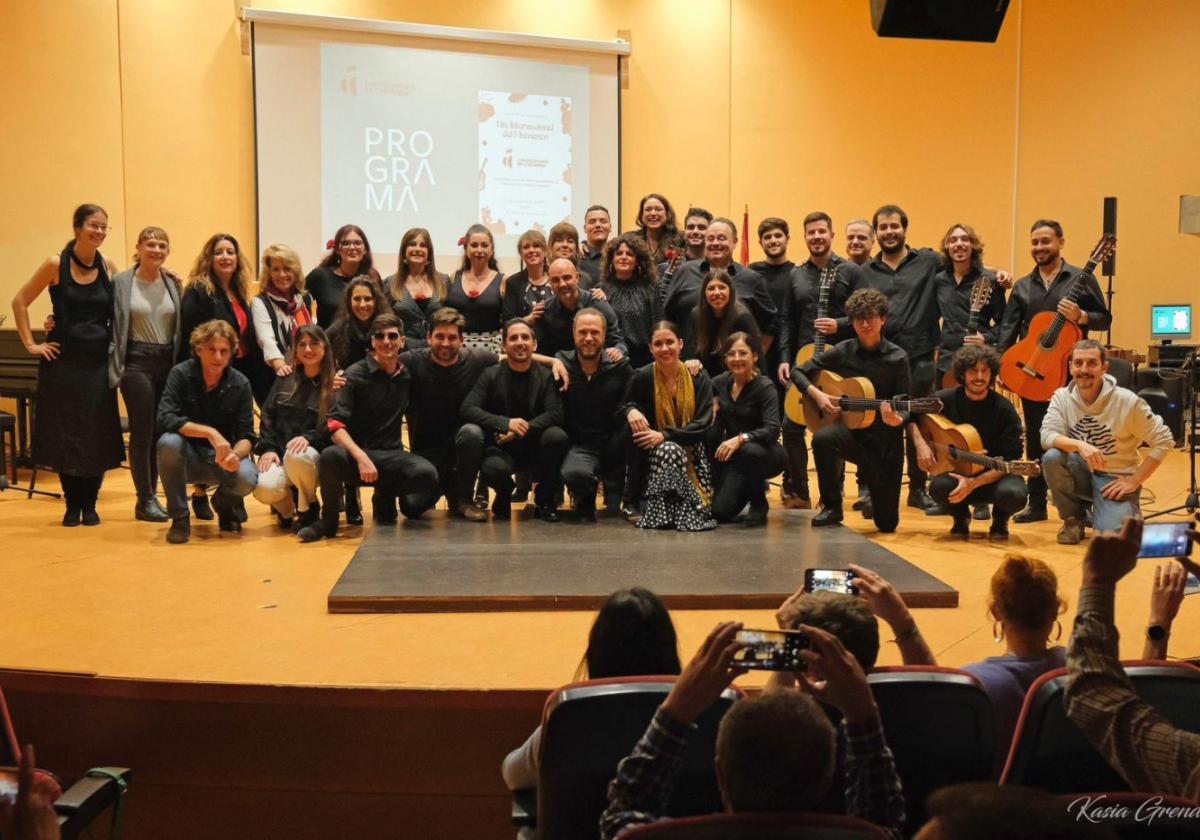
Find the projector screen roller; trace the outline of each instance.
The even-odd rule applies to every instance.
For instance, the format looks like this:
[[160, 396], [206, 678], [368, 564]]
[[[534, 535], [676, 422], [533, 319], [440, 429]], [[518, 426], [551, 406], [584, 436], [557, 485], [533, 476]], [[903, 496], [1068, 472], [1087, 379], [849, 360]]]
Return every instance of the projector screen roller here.
[[368, 236], [380, 275], [394, 273], [400, 237], [411, 226], [430, 230], [439, 270], [452, 275], [462, 253], [457, 242], [471, 223], [482, 222], [493, 232], [502, 269], [516, 270], [516, 240], [528, 229], [546, 232], [557, 222], [570, 221], [581, 229], [586, 208], [593, 203], [610, 207], [616, 229], [619, 179], [617, 58], [607, 55], [271, 25], [255, 23], [254, 42], [259, 244], [287, 243], [299, 252], [307, 271], [325, 255], [324, 244], [342, 224], [357, 223]]

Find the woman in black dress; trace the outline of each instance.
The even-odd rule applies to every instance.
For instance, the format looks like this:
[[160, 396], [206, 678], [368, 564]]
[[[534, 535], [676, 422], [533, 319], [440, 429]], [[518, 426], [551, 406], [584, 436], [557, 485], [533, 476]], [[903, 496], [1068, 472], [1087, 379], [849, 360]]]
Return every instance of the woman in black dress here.
[[651, 325], [662, 318], [660, 298], [656, 288], [656, 270], [644, 241], [636, 235], [627, 233], [611, 241], [606, 247], [602, 258], [599, 288], [605, 293], [605, 298], [616, 314], [628, 347], [630, 362], [636, 369], [652, 362], [649, 346]]
[[[112, 339], [113, 301], [112, 277], [116, 272], [116, 264], [98, 253], [109, 229], [107, 213], [98, 205], [84, 204], [77, 208], [72, 219], [75, 236], [59, 255], [48, 257], [12, 301], [16, 329], [29, 353], [40, 358], [32, 443], [34, 463], [52, 467], [59, 473], [66, 504], [63, 526], [99, 525], [96, 503], [104, 472], [120, 465], [125, 456], [115, 392], [108, 379], [109, 346]], [[52, 301], [54, 325], [44, 343], [34, 343], [27, 308], [47, 289]]]
[[398, 271], [386, 279], [383, 283], [392, 311], [402, 320], [406, 349], [419, 349], [427, 346], [427, 322], [432, 313], [442, 306], [448, 287], [448, 279], [436, 269], [433, 246], [429, 232], [423, 228], [412, 228], [404, 234], [401, 241]]
[[315, 300], [317, 323], [327, 331], [338, 313], [344, 290], [350, 279], [360, 275], [368, 275], [378, 283], [381, 279], [374, 262], [369, 242], [361, 228], [351, 223], [339, 228], [332, 239], [326, 245], [328, 252], [318, 267], [309, 272], [305, 280], [305, 287]]
[[496, 262], [493, 236], [490, 230], [481, 224], [474, 224], [467, 231], [461, 242], [464, 250], [461, 267], [455, 274], [445, 302], [463, 315], [467, 322], [463, 337], [464, 346], [490, 351], [499, 355], [501, 351], [501, 321], [505, 288], [505, 279]]
[[778, 440], [780, 429], [778, 390], [757, 368], [759, 354], [756, 343], [748, 333], [739, 331], [729, 335], [725, 345], [724, 361], [728, 371], [715, 377], [712, 384], [717, 407], [714, 422], [709, 431], [709, 450], [715, 463], [715, 494], [712, 505], [713, 516], [719, 522], [731, 522], [748, 503], [751, 510], [742, 522], [746, 527], [765, 526], [768, 507], [765, 488], [766, 480], [782, 473], [787, 457]]

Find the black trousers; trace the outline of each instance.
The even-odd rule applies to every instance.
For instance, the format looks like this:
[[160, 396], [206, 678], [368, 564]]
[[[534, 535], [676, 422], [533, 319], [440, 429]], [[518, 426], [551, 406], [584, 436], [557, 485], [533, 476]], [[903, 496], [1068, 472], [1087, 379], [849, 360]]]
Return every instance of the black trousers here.
[[947, 473], [932, 477], [929, 486], [930, 495], [935, 501], [949, 509], [952, 515], [957, 518], [965, 518], [970, 516], [970, 506], [989, 503], [993, 504], [993, 521], [1002, 525], [1013, 514], [1024, 508], [1028, 499], [1028, 490], [1024, 481], [1020, 476], [1006, 475], [997, 481], [978, 488], [968, 495], [964, 501], [958, 504], [950, 504], [949, 495], [957, 485], [957, 479]]
[[[1041, 428], [1050, 403], [1022, 399], [1022, 410], [1025, 422], [1026, 452], [1028, 459], [1040, 461], [1045, 451], [1041, 444]], [[1028, 479], [1029, 501], [1036, 506], [1045, 507], [1047, 502], [1047, 485], [1043, 476], [1039, 475]]]
[[807, 429], [804, 425], [794, 423], [784, 415], [784, 403], [789, 386], [782, 386], [776, 383], [779, 401], [782, 432], [783, 447], [786, 453], [786, 463], [783, 475], [783, 490], [805, 499], [810, 499], [808, 475], [809, 456], [806, 437]]
[[156, 421], [157, 407], [173, 362], [173, 350], [172, 346], [129, 341], [127, 346], [124, 370], [119, 385], [126, 408], [129, 426], [129, 458], [132, 477], [139, 501], [147, 500], [155, 495], [158, 482]]
[[483, 459], [484, 443], [484, 433], [478, 425], [469, 423], [461, 426], [454, 435], [434, 445], [415, 448], [413, 453], [431, 462], [437, 471], [439, 490], [447, 499], [468, 504], [472, 501], [474, 486]]
[[628, 427], [624, 426], [612, 434], [607, 441], [572, 445], [566, 453], [561, 466], [560, 477], [581, 510], [594, 510], [598, 481], [604, 481], [605, 495], [622, 494], [624, 487], [625, 452], [629, 434]]
[[[378, 477], [374, 485], [379, 493], [398, 497], [401, 512], [408, 518], [415, 518], [434, 506], [438, 497], [438, 474], [435, 466], [423, 457], [397, 449], [365, 449], [365, 453], [376, 466]], [[361, 484], [358, 465], [345, 448], [339, 445], [332, 445], [322, 451], [318, 467], [319, 480], [322, 497], [322, 518], [327, 535], [336, 533], [341, 505], [342, 486], [355, 487]]]
[[[933, 357], [929, 357], [911, 361], [911, 393], [907, 396], [916, 397], [925, 397], [933, 394], [937, 373]], [[927, 474], [919, 466], [914, 443], [910, 439], [906, 444], [907, 471], [909, 482], [909, 492], [924, 490], [927, 482]]]
[[874, 511], [874, 521], [880, 531], [891, 532], [896, 529], [899, 519], [899, 500], [904, 462], [903, 432], [898, 428], [890, 431], [895, 433], [884, 436], [874, 430], [851, 430], [840, 424], [833, 424], [814, 433], [812, 446], [822, 504], [827, 507], [841, 507], [844, 463], [849, 461], [859, 466], [859, 473], [871, 495]]
[[[720, 522], [731, 522], [748, 503], [763, 509], [767, 507], [765, 482], [783, 471], [787, 461], [787, 454], [780, 444], [774, 441], [767, 445], [755, 442], [747, 442], [726, 462], [716, 461], [715, 455], [709, 454], [715, 467], [714, 482], [714, 495], [711, 507], [713, 518]], [[721, 442], [715, 434], [709, 440], [709, 452], [713, 453]]]
[[537, 432], [532, 432], [501, 446], [493, 444], [485, 446], [480, 471], [481, 481], [497, 493], [502, 500], [510, 497], [514, 486], [513, 473], [518, 470], [532, 470], [537, 486], [535, 492], [535, 504], [542, 506], [553, 505], [558, 485], [560, 469], [565, 455], [571, 443], [565, 431], [559, 427], [553, 426]]

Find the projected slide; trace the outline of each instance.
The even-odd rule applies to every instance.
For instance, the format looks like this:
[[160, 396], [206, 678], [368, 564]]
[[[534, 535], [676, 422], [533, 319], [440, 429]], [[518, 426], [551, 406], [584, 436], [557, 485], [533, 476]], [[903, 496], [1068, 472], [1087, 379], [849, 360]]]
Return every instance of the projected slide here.
[[416, 224], [429, 228], [439, 252], [447, 252], [472, 222], [482, 220], [510, 248], [517, 235], [530, 228], [546, 230], [563, 219], [581, 218], [589, 200], [589, 82], [587, 68], [478, 55], [369, 45], [321, 44], [321, 228], [330, 232], [351, 218], [369, 231], [396, 231]]

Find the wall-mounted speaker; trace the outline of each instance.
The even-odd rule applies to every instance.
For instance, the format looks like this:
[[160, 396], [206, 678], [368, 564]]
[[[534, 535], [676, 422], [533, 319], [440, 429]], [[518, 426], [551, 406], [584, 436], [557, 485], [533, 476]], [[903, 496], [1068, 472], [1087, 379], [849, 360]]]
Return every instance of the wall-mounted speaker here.
[[872, 25], [877, 34], [884, 37], [984, 42], [995, 43], [1009, 5], [1009, 0], [870, 0]]

